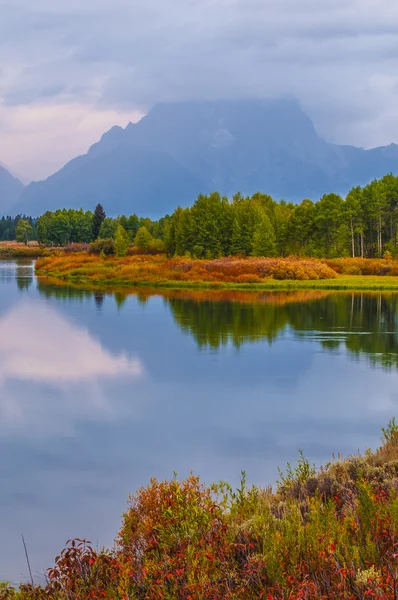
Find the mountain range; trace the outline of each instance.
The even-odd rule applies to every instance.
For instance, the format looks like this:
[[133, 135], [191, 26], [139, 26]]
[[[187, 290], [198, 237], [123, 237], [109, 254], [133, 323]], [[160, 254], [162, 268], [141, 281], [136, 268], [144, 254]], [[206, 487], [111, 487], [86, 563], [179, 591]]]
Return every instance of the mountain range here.
[[20, 180], [16, 178], [0, 163], [0, 215], [12, 211], [20, 198], [24, 190], [24, 186]]
[[33, 183], [21, 190], [22, 184], [11, 177], [9, 193], [1, 180], [6, 177], [0, 170], [0, 212], [12, 204], [15, 211], [35, 215], [61, 207], [91, 209], [100, 201], [109, 215], [136, 213], [155, 218], [172, 211], [178, 205], [191, 205], [198, 194], [217, 190], [229, 196], [238, 191], [249, 195], [259, 190], [271, 194], [274, 198], [299, 201], [305, 198], [318, 199], [323, 193], [334, 192], [345, 194], [353, 185], [362, 185], [389, 172], [398, 173], [398, 146], [393, 144], [368, 150], [352, 146], [331, 144], [319, 136], [312, 122], [296, 101], [284, 100], [208, 101], [158, 104], [138, 123], [129, 123], [126, 128], [113, 127], [83, 155], [74, 159], [46, 180]]

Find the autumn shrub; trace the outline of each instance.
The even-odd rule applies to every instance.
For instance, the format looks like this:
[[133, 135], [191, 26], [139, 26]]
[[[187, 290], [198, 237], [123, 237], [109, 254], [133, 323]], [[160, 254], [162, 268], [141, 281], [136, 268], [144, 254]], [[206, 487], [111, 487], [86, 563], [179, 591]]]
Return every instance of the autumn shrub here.
[[88, 243], [80, 243], [74, 242], [62, 247], [60, 250], [66, 253], [79, 253], [88, 251], [90, 248], [90, 244]]
[[391, 275], [398, 275], [398, 261], [390, 259], [377, 259], [359, 258], [347, 258], [328, 259], [324, 262], [339, 274], [348, 275], [382, 276]]
[[[84, 278], [90, 281], [140, 282], [153, 283], [172, 282], [215, 283], [259, 284], [270, 279], [288, 280], [325, 279], [333, 279], [337, 274], [328, 266], [320, 261], [312, 260], [269, 258], [256, 257], [250, 258], [224, 258], [213, 260], [196, 260], [183, 257], [170, 259], [159, 253], [150, 255], [149, 251], [145, 254], [114, 258], [113, 256], [105, 257], [107, 240], [99, 240], [91, 245], [90, 252], [79, 255], [55, 253], [51, 256], [38, 260], [36, 266], [38, 270], [71, 278]], [[99, 257], [94, 256], [93, 252], [100, 253]]]
[[[364, 286], [365, 288], [396, 287], [396, 281], [386, 278], [382, 281], [370, 278], [389, 275], [398, 277], [398, 261], [386, 261], [382, 259], [336, 259], [324, 261], [317, 259], [299, 258], [227, 257], [211, 260], [199, 260], [186, 257], [169, 258], [161, 253], [130, 254], [135, 251], [131, 245], [127, 255], [116, 257], [101, 251], [99, 255], [91, 252], [65, 252], [61, 250], [54, 250], [41, 256], [36, 262], [37, 273], [77, 282], [121, 285], [170, 286], [181, 287], [186, 283], [187, 287], [201, 286], [209, 288], [218, 287], [268, 286], [273, 288], [278, 286], [277, 281], [281, 282], [280, 287], [301, 287], [300, 282], [315, 282], [307, 287], [347, 289]], [[298, 284], [290, 284], [295, 280]], [[369, 276], [366, 280], [363, 276]]]
[[114, 255], [115, 253], [115, 244], [113, 238], [107, 238], [103, 239], [99, 238], [90, 244], [89, 252], [98, 255], [103, 254], [107, 256]]
[[54, 567], [47, 572], [48, 582], [45, 587], [22, 586], [19, 591], [0, 585], [0, 599], [33, 600], [39, 599], [66, 600], [91, 598], [121, 600], [173, 599], [194, 600], [232, 599], [303, 600], [396, 599], [398, 590], [398, 427], [393, 419], [383, 431], [382, 445], [376, 451], [334, 461], [317, 471], [301, 452], [296, 466], [289, 465], [281, 474], [277, 489], [247, 487], [244, 473], [240, 485], [236, 491], [224, 482], [207, 486], [192, 474], [185, 480], [158, 481], [153, 479], [131, 497], [113, 551], [95, 550], [84, 540], [72, 540], [56, 559]]

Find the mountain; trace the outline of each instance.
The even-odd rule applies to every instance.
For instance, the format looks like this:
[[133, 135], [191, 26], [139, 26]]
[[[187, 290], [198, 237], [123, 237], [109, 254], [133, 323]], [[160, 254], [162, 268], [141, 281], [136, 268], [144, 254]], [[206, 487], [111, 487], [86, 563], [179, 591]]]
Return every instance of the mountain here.
[[18, 179], [11, 175], [5, 167], [0, 164], [0, 216], [4, 215], [8, 212], [15, 212], [14, 208], [20, 198], [24, 188], [23, 184]]
[[328, 143], [318, 135], [311, 121], [295, 100], [211, 101], [158, 104], [140, 121], [125, 128], [113, 127], [87, 153], [69, 162], [59, 171], [44, 181], [30, 184], [25, 190], [18, 205], [19, 210], [35, 214], [60, 207], [91, 208], [101, 201], [109, 215], [134, 213], [155, 217], [172, 211], [178, 204], [187, 205], [192, 203], [198, 194], [217, 190], [229, 196], [238, 191], [248, 195], [259, 190], [270, 194], [277, 199], [297, 201], [306, 198], [318, 199], [323, 193], [334, 191], [345, 194], [352, 185], [365, 184], [375, 177], [391, 172], [398, 174], [398, 146], [394, 144], [370, 150]]
[[25, 185], [27, 185], [34, 181], [42, 180], [47, 178], [61, 167], [61, 162], [56, 162], [41, 160], [28, 160], [24, 161], [18, 162], [9, 166], [8, 170], [16, 176]]

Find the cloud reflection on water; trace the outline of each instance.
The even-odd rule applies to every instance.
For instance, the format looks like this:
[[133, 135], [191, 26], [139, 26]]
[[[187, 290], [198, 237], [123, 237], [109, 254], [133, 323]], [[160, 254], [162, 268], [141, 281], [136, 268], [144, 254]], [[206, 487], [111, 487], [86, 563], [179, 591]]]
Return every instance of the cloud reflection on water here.
[[[58, 430], [68, 425], [59, 417], [67, 417], [70, 422], [78, 415], [85, 416], [89, 413], [93, 416], [110, 412], [110, 394], [105, 393], [106, 384], [115, 379], [140, 378], [145, 371], [139, 359], [130, 357], [124, 352], [114, 355], [105, 349], [86, 329], [67, 320], [59, 313], [47, 305], [23, 301], [0, 319], [0, 431], [7, 432], [10, 426], [42, 429], [50, 424]], [[67, 406], [61, 407], [67, 400]]]

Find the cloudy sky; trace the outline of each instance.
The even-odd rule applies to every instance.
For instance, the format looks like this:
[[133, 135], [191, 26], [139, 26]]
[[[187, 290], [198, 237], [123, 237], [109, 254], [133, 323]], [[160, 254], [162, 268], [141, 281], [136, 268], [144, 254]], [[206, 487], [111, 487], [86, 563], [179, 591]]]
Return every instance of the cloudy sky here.
[[0, 161], [26, 173], [53, 170], [97, 140], [101, 133], [115, 124], [126, 125], [129, 120], [137, 120], [157, 101], [195, 98], [238, 98], [295, 95], [313, 120], [319, 132], [331, 141], [361, 145], [366, 147], [398, 141], [398, 3], [394, 0], [144, 0], [0, 0]]

